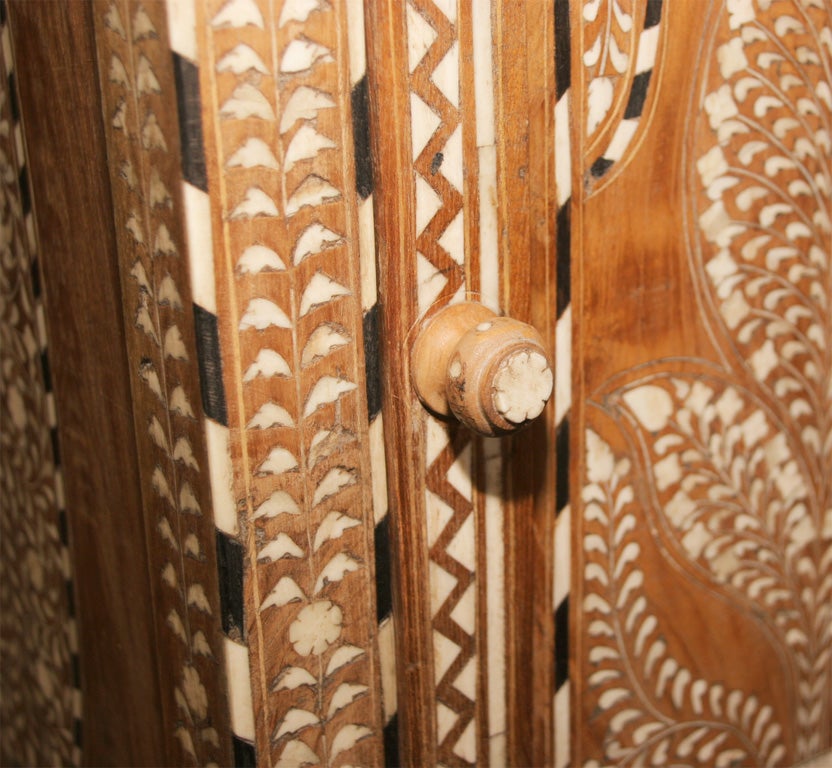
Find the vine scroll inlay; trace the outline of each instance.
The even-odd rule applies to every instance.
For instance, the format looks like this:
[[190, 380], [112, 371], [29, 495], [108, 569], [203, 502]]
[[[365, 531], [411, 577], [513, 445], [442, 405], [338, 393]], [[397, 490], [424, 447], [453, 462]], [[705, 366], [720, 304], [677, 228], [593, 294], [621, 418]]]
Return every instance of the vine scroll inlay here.
[[[704, 37], [682, 160], [687, 185], [682, 196], [689, 238], [689, 265], [700, 316], [718, 362], [697, 358], [651, 360], [610, 379], [596, 391], [585, 432], [582, 615], [589, 642], [582, 658], [588, 672], [587, 706], [597, 705], [596, 726], [605, 763], [783, 765], [802, 761], [830, 747], [830, 684], [832, 680], [832, 379], [832, 161], [832, 16], [828, 5], [814, 0], [732, 0], [712, 6]], [[719, 664], [713, 654], [733, 638], [769, 661], [767, 679]], [[670, 608], [655, 585], [659, 565], [684, 596], [673, 608], [716, 629], [717, 616], [726, 631], [705, 637], [695, 628], [674, 625]], [[637, 533], [646, 526], [654, 533], [652, 542]]]

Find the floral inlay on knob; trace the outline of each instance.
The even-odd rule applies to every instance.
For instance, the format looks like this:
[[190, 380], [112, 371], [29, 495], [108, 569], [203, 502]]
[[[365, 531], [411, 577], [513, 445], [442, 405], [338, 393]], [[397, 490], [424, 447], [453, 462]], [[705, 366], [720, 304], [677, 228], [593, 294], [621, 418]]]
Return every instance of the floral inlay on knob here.
[[544, 355], [538, 352], [521, 351], [512, 355], [503, 362], [494, 379], [493, 390], [493, 399], [498, 412], [511, 422], [518, 425], [536, 418], [543, 410], [553, 388], [553, 373]]
[[465, 302], [444, 307], [423, 321], [411, 354], [411, 377], [417, 394], [424, 405], [438, 415], [455, 417], [478, 434], [490, 436], [507, 434], [523, 427], [541, 414], [552, 392], [553, 373], [541, 336], [532, 326], [507, 317], [500, 317], [478, 302]]

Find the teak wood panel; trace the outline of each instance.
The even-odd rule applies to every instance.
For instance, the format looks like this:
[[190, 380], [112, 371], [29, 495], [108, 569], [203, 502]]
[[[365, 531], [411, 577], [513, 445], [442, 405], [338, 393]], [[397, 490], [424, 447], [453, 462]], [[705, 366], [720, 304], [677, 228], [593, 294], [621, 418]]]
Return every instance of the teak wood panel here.
[[[832, 14], [828, 4], [810, 1], [636, 4], [599, 26], [586, 6], [573, 5], [574, 246], [577, 420], [573, 473], [576, 509], [573, 627], [574, 763], [579, 764], [792, 765], [829, 748], [832, 670], [832, 430], [832, 319], [831, 137]], [[612, 55], [613, 73], [596, 61], [603, 50]]]
[[25, 143], [28, 149], [31, 198], [35, 212], [52, 381], [55, 396], [70, 545], [75, 565], [80, 680], [83, 691], [83, 732], [78, 734], [85, 763], [158, 765], [167, 761], [162, 720], [155, 615], [149, 580], [138, 460], [134, 436], [130, 379], [135, 369], [127, 358], [115, 234], [95, 60], [92, 6], [85, 4], [60, 5], [20, 2], [8, 6]]

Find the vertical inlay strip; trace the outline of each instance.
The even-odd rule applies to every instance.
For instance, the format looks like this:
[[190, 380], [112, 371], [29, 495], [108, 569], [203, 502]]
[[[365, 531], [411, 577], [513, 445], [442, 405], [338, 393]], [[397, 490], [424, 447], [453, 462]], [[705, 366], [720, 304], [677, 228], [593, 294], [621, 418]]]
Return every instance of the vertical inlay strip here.
[[481, 302], [496, 312], [501, 310], [498, 214], [497, 209], [497, 162], [495, 128], [494, 67], [494, 37], [492, 27], [492, 4], [486, 0], [474, 0], [471, 6], [472, 48], [474, 75], [476, 143], [477, 151], [479, 218], [479, 292]]
[[383, 741], [380, 674], [377, 656], [374, 557], [374, 522], [361, 301], [358, 170], [351, 94], [361, 80], [361, 15], [354, 4], [232, 0], [208, 3], [198, 11], [207, 164], [213, 216], [217, 296], [235, 497], [239, 502], [244, 548], [244, 590], [258, 759], [261, 765], [379, 763]]
[[503, 502], [504, 495], [502, 441], [498, 438], [485, 438], [483, 442], [482, 460], [485, 482], [483, 507], [485, 520], [486, 584], [487, 615], [486, 620], [488, 681], [487, 696], [488, 718], [489, 764], [492, 768], [507, 765], [506, 632], [506, 541]]
[[196, 80], [192, 64], [172, 53], [167, 33], [167, 8], [160, 4], [145, 4], [131, 0], [96, 2], [95, 29], [104, 113], [126, 324], [128, 355], [131, 361], [136, 439], [144, 491], [143, 502], [154, 582], [153, 590], [161, 647], [167, 651], [158, 658], [163, 710], [168, 729], [170, 761], [204, 764], [228, 761], [231, 747], [226, 697], [216, 670], [224, 655], [220, 623], [214, 527], [197, 368], [197, 332], [190, 287], [183, 190], [183, 170], [202, 185], [198, 163], [183, 162], [183, 157], [199, 158], [192, 151], [198, 125], [190, 106], [177, 101]]
[[571, 452], [569, 422], [572, 399], [573, 368], [572, 363], [571, 253], [572, 142], [572, 54], [569, 3], [564, 0], [555, 0], [554, 16], [555, 62], [557, 101], [555, 108], [555, 178], [557, 211], [556, 260], [557, 282], [555, 352], [555, 432], [556, 488], [554, 537], [553, 602], [555, 689], [553, 729], [555, 768], [565, 768], [569, 764], [571, 751], [569, 662], [568, 657], [569, 618], [569, 601], [572, 561], [571, 553], [572, 543], [569, 500], [569, 480]]

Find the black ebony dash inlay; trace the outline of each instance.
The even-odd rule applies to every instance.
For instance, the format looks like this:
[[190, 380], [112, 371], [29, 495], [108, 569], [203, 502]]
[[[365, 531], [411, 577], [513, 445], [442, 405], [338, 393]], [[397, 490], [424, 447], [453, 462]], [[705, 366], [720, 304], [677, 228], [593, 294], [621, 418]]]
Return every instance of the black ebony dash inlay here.
[[194, 303], [195, 329], [201, 396], [204, 411], [207, 416], [227, 427], [227, 412], [222, 375], [222, 363], [219, 342], [217, 316]]
[[243, 590], [243, 559], [244, 551], [242, 545], [230, 536], [218, 530], [216, 534], [217, 562], [219, 582], [221, 617], [223, 630], [232, 640], [245, 641], [244, 605]]
[[366, 393], [369, 421], [374, 420], [381, 408], [380, 348], [380, 314], [379, 307], [377, 303], [367, 311], [363, 318], [363, 332], [365, 363]]
[[207, 191], [207, 177], [201, 120], [201, 109], [198, 66], [173, 51], [173, 63], [179, 123], [183, 175], [186, 181], [203, 191]]
[[376, 585], [377, 619], [379, 623], [392, 613], [391, 562], [390, 553], [390, 527], [388, 514], [375, 527], [374, 537], [375, 541], [375, 563]]
[[367, 78], [366, 73], [354, 86], [351, 93], [351, 103], [353, 127], [356, 185], [356, 190], [362, 199], [366, 199], [373, 191], [373, 167], [370, 146], [369, 96]]
[[234, 764], [235, 768], [256, 768], [257, 763], [256, 758], [256, 751], [253, 744], [233, 735], [233, 742]]
[[569, 633], [568, 629], [569, 607], [569, 597], [567, 596], [556, 609], [555, 616], [555, 687], [557, 691], [569, 678]]
[[385, 768], [398, 768], [401, 764], [399, 757], [398, 734], [398, 723], [397, 714], [394, 714], [390, 720], [384, 727], [384, 732], [383, 736], [384, 744], [384, 762]]
[[571, 45], [569, 15], [569, 0], [555, 0], [555, 52], [556, 96], [558, 101], [569, 87], [571, 78]]

